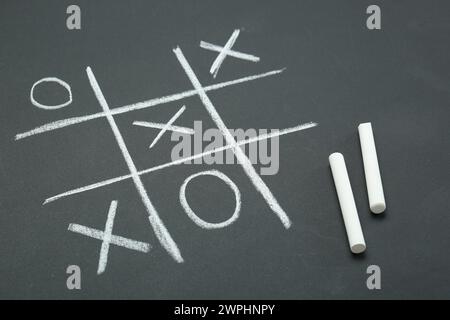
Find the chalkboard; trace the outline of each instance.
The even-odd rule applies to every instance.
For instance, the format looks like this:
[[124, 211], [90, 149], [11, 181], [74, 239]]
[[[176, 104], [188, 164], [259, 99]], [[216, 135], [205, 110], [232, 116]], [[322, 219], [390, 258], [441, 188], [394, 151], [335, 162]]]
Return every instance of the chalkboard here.
[[[236, 299], [449, 298], [450, 150], [449, 128], [450, 80], [448, 1], [377, 1], [381, 14], [381, 29], [368, 29], [370, 1], [31, 1], [5, 1], [0, 4], [0, 133], [0, 239], [0, 299]], [[216, 127], [255, 129], [259, 135], [289, 128], [297, 129], [269, 141], [267, 148], [278, 141], [271, 174], [260, 174], [266, 163], [247, 163], [169, 165], [179, 141], [172, 141], [176, 129], [189, 138], [202, 124], [202, 131]], [[368, 250], [360, 255], [351, 254], [327, 157], [334, 151], [344, 155]], [[387, 211], [377, 216], [370, 212], [357, 126], [364, 122], [372, 122], [387, 206]], [[368, 266], [379, 266], [382, 289], [367, 288]], [[73, 4], [80, 10], [80, 29], [70, 27], [70, 17], [78, 11], [66, 10]], [[71, 287], [70, 278], [79, 270], [81, 289]], [[56, 195], [85, 186], [91, 189], [53, 199]]]

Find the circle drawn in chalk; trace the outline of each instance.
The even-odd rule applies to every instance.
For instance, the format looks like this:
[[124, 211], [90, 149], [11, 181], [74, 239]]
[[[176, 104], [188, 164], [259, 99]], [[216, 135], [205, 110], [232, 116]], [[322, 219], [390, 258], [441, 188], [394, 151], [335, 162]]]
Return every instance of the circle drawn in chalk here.
[[[72, 94], [70, 86], [64, 81], [55, 77], [47, 77], [41, 79], [34, 83], [31, 89], [30, 94], [30, 99], [32, 104], [40, 108], [47, 110], [54, 110], [65, 107], [72, 103]], [[55, 105], [45, 105], [40, 103], [34, 99], [34, 91], [35, 87], [44, 82], [55, 82], [59, 84], [65, 88], [68, 91], [69, 95], [69, 99], [65, 102], [61, 104]]]
[[[196, 224], [201, 227], [205, 229], [216, 229], [223, 228], [231, 224], [237, 220], [239, 216], [241, 205], [241, 197], [240, 192], [238, 188], [234, 182], [227, 176], [221, 172], [217, 170], [205, 170], [192, 175], [187, 178], [186, 179], [181, 187], [179, 196], [181, 204], [189, 218]], [[218, 223], [212, 223], [205, 221], [197, 216], [191, 208], [188, 203], [185, 195], [187, 185], [191, 180], [197, 177], [204, 175], [208, 175], [217, 177], [226, 183], [233, 191], [235, 195], [235, 200], [236, 204], [234, 212], [232, 216], [228, 220]]]

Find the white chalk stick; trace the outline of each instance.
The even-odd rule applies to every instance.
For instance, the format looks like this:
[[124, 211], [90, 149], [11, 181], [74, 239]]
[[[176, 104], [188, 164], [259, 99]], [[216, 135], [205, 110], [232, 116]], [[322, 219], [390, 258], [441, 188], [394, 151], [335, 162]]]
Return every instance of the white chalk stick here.
[[366, 248], [366, 246], [359, 219], [357, 210], [352, 191], [343, 155], [339, 153], [334, 153], [329, 156], [329, 161], [336, 189], [345, 226], [351, 251], [356, 254], [364, 252]]
[[370, 208], [373, 213], [378, 214], [385, 211], [386, 207], [381, 177], [377, 158], [377, 154], [373, 134], [371, 122], [367, 123], [363, 123], [358, 126], [362, 155], [364, 166], [365, 176], [369, 201]]

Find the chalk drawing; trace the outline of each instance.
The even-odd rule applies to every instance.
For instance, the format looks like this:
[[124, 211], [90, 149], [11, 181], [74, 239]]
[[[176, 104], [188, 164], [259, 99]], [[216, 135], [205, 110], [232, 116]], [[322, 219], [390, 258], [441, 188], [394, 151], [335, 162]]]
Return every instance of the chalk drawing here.
[[168, 129], [181, 115], [185, 110], [187, 108], [183, 105], [177, 112], [174, 116], [171, 117], [171, 118], [162, 129], [154, 139], [149, 147], [151, 149], [159, 140]]
[[[216, 229], [223, 228], [230, 225], [238, 219], [240, 211], [241, 205], [241, 197], [240, 192], [238, 188], [234, 182], [227, 176], [221, 172], [217, 170], [207, 170], [192, 175], [187, 178], [181, 186], [179, 196], [180, 202], [182, 206], [189, 218], [196, 224], [200, 227], [206, 229]], [[218, 223], [212, 223], [205, 221], [197, 216], [194, 211], [190, 207], [186, 198], [186, 188], [189, 182], [193, 179], [200, 176], [204, 176], [205, 175], [209, 175], [217, 177], [223, 181], [233, 190], [235, 197], [235, 207], [234, 212], [230, 218], [225, 221]]]
[[97, 239], [102, 241], [100, 252], [97, 274], [101, 274], [105, 271], [108, 259], [109, 248], [111, 243], [115, 245], [138, 251], [145, 252], [143, 253], [149, 252], [151, 246], [147, 243], [141, 242], [118, 236], [112, 235], [112, 231], [117, 207], [117, 199], [111, 202], [104, 231], [102, 231], [77, 224], [69, 224], [68, 230], [77, 233], [93, 238]]
[[[180, 263], [184, 261], [178, 246], [163, 223], [142, 181], [140, 176], [178, 165], [211, 154], [231, 149], [245, 173], [271, 209], [278, 217], [285, 228], [291, 227], [291, 221], [266, 184], [260, 177], [240, 146], [316, 127], [318, 123], [310, 122], [243, 140], [236, 141], [207, 94], [208, 92], [280, 74], [286, 69], [283, 68], [239, 78], [232, 80], [203, 86], [181, 50], [178, 46], [173, 52], [193, 88], [188, 90], [114, 108], [110, 108], [95, 76], [91, 68], [86, 68], [88, 80], [102, 110], [95, 113], [53, 121], [15, 135], [15, 140], [18, 140], [104, 117], [107, 121], [128, 169], [128, 173], [60, 193], [46, 199], [43, 204], [47, 204], [60, 199], [130, 179], [135, 186], [146, 211], [151, 227], [161, 245], [175, 261]], [[205, 109], [226, 140], [225, 146], [138, 171], [114, 117], [114, 116], [177, 101], [198, 95]], [[192, 175], [186, 178], [179, 191], [180, 204], [192, 221], [201, 228], [210, 229], [223, 228], [230, 225], [238, 219], [241, 207], [241, 195], [237, 185], [227, 176], [218, 170], [207, 170]], [[216, 176], [231, 188], [235, 196], [235, 208], [231, 217], [224, 221], [216, 223], [208, 222], [198, 217], [187, 202], [186, 195], [186, 187], [192, 179], [206, 175]], [[102, 242], [97, 273], [102, 274], [106, 268], [110, 244], [142, 252], [149, 252], [150, 244], [118, 236], [112, 234], [113, 226], [118, 203], [115, 199], [110, 205], [104, 231], [76, 224], [70, 224], [68, 230], [103, 241]], [[40, 108], [51, 110], [61, 108], [72, 103], [72, 93], [69, 85], [58, 78], [51, 77], [42, 79], [33, 84], [30, 94], [31, 103]], [[247, 61], [258, 62], [261, 58], [231, 49], [241, 32], [236, 29], [223, 47], [203, 41], [199, 42], [201, 48], [219, 53], [209, 71], [215, 78], [226, 57], [229, 56]], [[42, 105], [34, 99], [34, 88], [42, 82], [57, 82], [69, 92], [69, 100], [59, 105]], [[194, 129], [173, 125], [186, 109], [184, 105], [165, 123], [146, 121], [134, 121], [132, 125], [149, 128], [161, 129], [150, 145], [150, 149], [159, 141], [166, 131], [172, 131], [188, 134], [194, 134]]]
[[216, 77], [221, 66], [227, 55], [233, 56], [234, 57], [251, 61], [258, 62], [260, 58], [251, 55], [245, 54], [231, 50], [240, 33], [240, 29], [235, 29], [227, 42], [224, 47], [220, 48], [221, 47], [213, 45], [202, 41], [200, 43], [200, 47], [210, 50], [217, 51], [220, 53], [216, 58], [211, 66], [210, 71], [214, 78]]
[[[30, 91], [30, 99], [32, 104], [40, 108], [48, 110], [53, 110], [62, 108], [71, 104], [72, 102], [72, 92], [70, 87], [67, 83], [62, 80], [55, 77], [47, 77], [41, 79], [34, 83]], [[57, 83], [62, 86], [68, 91], [69, 95], [69, 99], [65, 102], [61, 104], [55, 105], [46, 105], [42, 104], [35, 100], [34, 95], [34, 91], [36, 86], [45, 82], [53, 82]]]

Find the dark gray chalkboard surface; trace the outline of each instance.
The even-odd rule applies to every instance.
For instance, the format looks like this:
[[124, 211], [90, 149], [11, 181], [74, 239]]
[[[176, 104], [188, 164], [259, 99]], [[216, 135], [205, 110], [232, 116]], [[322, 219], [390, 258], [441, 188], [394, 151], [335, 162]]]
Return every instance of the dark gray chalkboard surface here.
[[[373, 1], [9, 1], [0, 3], [0, 298], [82, 299], [113, 298], [168, 299], [439, 298], [450, 298], [450, 231], [450, 132], [448, 123], [450, 115], [449, 1], [376, 1], [382, 11], [382, 30], [368, 30], [366, 9]], [[185, 263], [177, 263], [160, 244], [149, 223], [142, 199], [130, 179], [44, 204], [44, 199], [64, 191], [130, 173], [107, 119], [103, 117], [17, 140], [15, 135], [50, 122], [102, 112], [89, 83], [85, 68], [90, 65], [111, 108], [194, 89], [172, 50], [179, 45], [203, 86], [284, 68], [280, 74], [208, 92], [209, 97], [228, 128], [288, 128], [313, 120], [319, 126], [279, 137], [279, 172], [262, 177], [290, 218], [293, 226], [286, 229], [238, 165], [180, 165], [143, 175], [141, 179], [158, 213], [180, 250]], [[167, 132], [152, 149], [147, 148], [159, 131], [132, 125], [133, 121], [167, 122], [184, 103], [186, 110], [174, 124], [191, 128], [195, 120], [201, 120], [205, 129], [215, 126], [197, 94], [184, 99], [113, 116], [138, 171], [171, 161], [173, 144]], [[179, 189], [187, 177], [203, 170], [221, 170], [238, 186], [243, 200], [238, 221], [220, 230], [201, 229], [186, 214], [179, 202]], [[345, 156], [368, 251], [358, 257], [350, 253], [327, 157], [337, 150]], [[388, 210], [378, 217], [369, 212], [357, 125], [369, 121], [373, 124]], [[190, 183], [187, 192], [190, 205], [202, 219], [213, 222], [227, 220], [233, 211], [234, 199], [231, 189], [213, 177], [203, 177]], [[68, 231], [71, 222], [103, 231], [111, 201], [119, 201], [112, 234], [151, 244], [151, 251], [143, 253], [111, 245], [105, 273], [96, 275], [101, 241]], [[45, 110], [32, 105], [29, 91], [36, 80], [54, 76], [70, 84], [74, 102], [58, 110]], [[227, 56], [215, 79], [208, 71], [218, 53], [199, 48], [200, 40], [223, 46], [235, 28], [241, 31], [233, 49], [260, 57], [258, 64]], [[36, 88], [35, 99], [48, 105], [67, 100], [67, 92], [60, 86], [49, 83]], [[76, 3], [81, 9], [81, 30], [66, 29], [66, 7]], [[81, 269], [81, 290], [66, 289], [66, 267], [77, 264]], [[367, 269], [371, 264], [381, 267], [381, 290], [366, 289]]]

